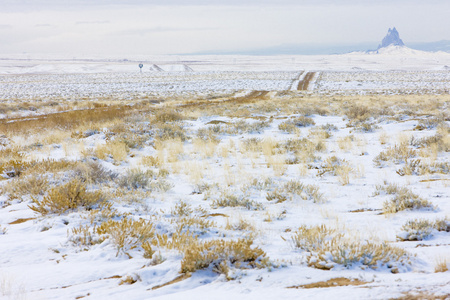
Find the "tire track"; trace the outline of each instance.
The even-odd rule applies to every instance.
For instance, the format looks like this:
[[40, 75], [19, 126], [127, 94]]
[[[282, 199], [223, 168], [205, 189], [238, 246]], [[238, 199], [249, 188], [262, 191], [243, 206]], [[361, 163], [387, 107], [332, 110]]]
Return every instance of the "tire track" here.
[[296, 83], [298, 80], [299, 82], [302, 75], [304, 72], [305, 71], [300, 71], [298, 75], [293, 79], [290, 85], [289, 90], [294, 90], [295, 88]]
[[298, 83], [297, 90], [304, 91], [308, 90], [309, 85], [313, 78], [315, 77], [316, 73], [317, 72], [307, 72], [303, 79]]

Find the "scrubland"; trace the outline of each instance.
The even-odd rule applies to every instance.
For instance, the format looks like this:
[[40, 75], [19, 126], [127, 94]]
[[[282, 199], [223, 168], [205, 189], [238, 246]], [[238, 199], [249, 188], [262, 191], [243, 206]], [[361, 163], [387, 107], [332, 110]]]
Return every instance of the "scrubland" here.
[[[305, 92], [274, 91], [267, 93], [233, 93], [193, 97], [189, 96], [123, 99], [111, 97], [7, 102], [1, 103], [6, 117], [0, 120], [0, 283], [0, 295], [14, 299], [73, 299], [177, 297], [200, 297], [214, 291], [230, 297], [270, 298], [279, 295], [286, 298], [319, 298], [329, 296], [374, 299], [421, 297], [443, 299], [450, 294], [448, 282], [450, 222], [449, 173], [450, 130], [449, 95], [327, 95]], [[34, 107], [40, 114], [17, 114], [17, 106]]]

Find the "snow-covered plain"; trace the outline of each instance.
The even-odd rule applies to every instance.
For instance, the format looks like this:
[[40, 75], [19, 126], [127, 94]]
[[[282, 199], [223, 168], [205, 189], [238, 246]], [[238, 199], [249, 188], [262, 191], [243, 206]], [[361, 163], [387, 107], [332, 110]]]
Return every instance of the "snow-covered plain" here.
[[[0, 150], [20, 147], [26, 161], [47, 159], [94, 162], [118, 174], [118, 178], [102, 183], [89, 184], [89, 189], [109, 191], [109, 201], [120, 216], [151, 221], [157, 233], [174, 233], [182, 218], [173, 211], [181, 203], [188, 203], [192, 209], [191, 213], [211, 223], [207, 228], [189, 227], [201, 240], [253, 238], [253, 247], [260, 247], [269, 257], [269, 265], [260, 269], [230, 267], [230, 280], [215, 271], [212, 265], [181, 281], [154, 289], [180, 276], [181, 251], [154, 246], [163, 259], [157, 263], [143, 257], [141, 246], [119, 253], [110, 237], [101, 243], [85, 246], [77, 244], [73, 228], [102, 223], [104, 217], [82, 210], [42, 216], [29, 208], [33, 203], [29, 194], [11, 201], [7, 192], [0, 193], [0, 297], [6, 299], [279, 299], [388, 299], [417, 294], [450, 297], [450, 272], [434, 272], [438, 262], [444, 260], [450, 268], [450, 232], [434, 230], [422, 241], [399, 241], [404, 223], [413, 219], [450, 220], [448, 115], [450, 72], [443, 67], [450, 64], [449, 54], [407, 53], [359, 54], [337, 56], [257, 58], [251, 57], [184, 57], [180, 59], [161, 57], [151, 61], [159, 66], [187, 64], [194, 72], [140, 72], [134, 61], [80, 61], [72, 62], [7, 59], [0, 61], [0, 103], [32, 102], [37, 99], [94, 101], [121, 96], [134, 105], [138, 97], [165, 97], [166, 103], [153, 105], [149, 111], [141, 109], [122, 120], [123, 130], [106, 123], [100, 128], [88, 123], [89, 135], [73, 132], [59, 139], [0, 132]], [[291, 239], [300, 226], [322, 225], [337, 229], [352, 241], [385, 243], [408, 251], [410, 264], [391, 267], [389, 260], [370, 269], [359, 261], [347, 264], [333, 262], [332, 270], [321, 270], [307, 265], [309, 251], [295, 247]], [[166, 106], [183, 114], [185, 109], [178, 102], [170, 103], [171, 96], [195, 95], [201, 100], [216, 94], [229, 101], [250, 95], [253, 90], [275, 91], [253, 101], [267, 104], [252, 110], [251, 104], [242, 104], [242, 111], [218, 110], [185, 113], [190, 117], [173, 123], [181, 125], [189, 139], [156, 144], [158, 125], [153, 124], [154, 113]], [[403, 143], [416, 153], [411, 157], [422, 162], [448, 164], [441, 172], [401, 176], [397, 171], [407, 164], [403, 161], [377, 165], [374, 161], [380, 153]], [[396, 184], [432, 203], [433, 207], [381, 214], [384, 202], [394, 197], [382, 192], [377, 196], [377, 186]], [[95, 151], [113, 140], [120, 130], [146, 138], [142, 146], [131, 149], [123, 160], [115, 161], [112, 155], [100, 159]], [[138, 168], [159, 173], [167, 169], [167, 177], [153, 179], [158, 184], [117, 193], [121, 180], [129, 170]], [[352, 125], [346, 111], [354, 100], [360, 105], [373, 107], [378, 99], [382, 104], [393, 100], [392, 113], [384, 112], [363, 122], [369, 128]], [[293, 181], [318, 188], [323, 195], [320, 201], [307, 195], [288, 192], [286, 201], [267, 200], [269, 195]], [[292, 149], [284, 152], [275, 146], [305, 138], [316, 145], [312, 158], [294, 155]], [[324, 281], [339, 277], [361, 280], [365, 284], [322, 288], [287, 288]], [[260, 209], [213, 205], [214, 200], [230, 195], [262, 205]], [[348, 174], [321, 173], [328, 159], [333, 157], [346, 161], [351, 169]], [[292, 92], [292, 87], [307, 70], [318, 72], [309, 91]], [[283, 122], [307, 114], [315, 124], [297, 128], [292, 132], [282, 130]], [[75, 173], [69, 170], [62, 174], [40, 174], [50, 181], [44, 192], [69, 180]], [[444, 149], [421, 147], [413, 142], [443, 134]], [[264, 120], [256, 130], [225, 131], [241, 120], [252, 125]], [[414, 94], [426, 94], [416, 101], [430, 101], [430, 110], [414, 111]], [[215, 143], [201, 143], [198, 137], [208, 129], [217, 130]], [[22, 177], [10, 178], [4, 172], [0, 187], [6, 187]], [[310, 98], [323, 105], [319, 109], [303, 106]], [[161, 166], [143, 163], [148, 156], [159, 158]], [[128, 277], [136, 280], [134, 284], [119, 284]], [[429, 124], [426, 120], [440, 120], [423, 129], [419, 124]], [[290, 100], [292, 110], [283, 108], [282, 102]], [[41, 113], [21, 110], [21, 116]], [[401, 97], [413, 97], [402, 105]], [[196, 213], [196, 208], [202, 208], [204, 213]]]

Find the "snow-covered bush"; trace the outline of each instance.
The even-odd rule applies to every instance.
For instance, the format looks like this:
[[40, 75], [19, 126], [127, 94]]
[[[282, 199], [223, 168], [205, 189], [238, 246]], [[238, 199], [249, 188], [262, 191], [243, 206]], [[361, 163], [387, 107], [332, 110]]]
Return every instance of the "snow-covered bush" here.
[[399, 268], [406, 266], [409, 262], [409, 254], [403, 249], [391, 246], [386, 243], [377, 243], [366, 241], [359, 241], [347, 237], [345, 233], [333, 228], [329, 228], [324, 225], [310, 227], [302, 226], [292, 235], [292, 240], [294, 247], [305, 251], [307, 259], [308, 265], [316, 268], [328, 270], [338, 266], [348, 267], [359, 266], [363, 269], [367, 267], [374, 269], [381, 267], [385, 267], [390, 268], [393, 273], [399, 272]]
[[420, 241], [428, 238], [432, 236], [433, 227], [433, 223], [427, 220], [414, 219], [416, 220], [410, 220], [405, 224], [401, 227], [402, 232], [396, 235], [399, 240], [405, 241], [409, 240], [410, 241]]

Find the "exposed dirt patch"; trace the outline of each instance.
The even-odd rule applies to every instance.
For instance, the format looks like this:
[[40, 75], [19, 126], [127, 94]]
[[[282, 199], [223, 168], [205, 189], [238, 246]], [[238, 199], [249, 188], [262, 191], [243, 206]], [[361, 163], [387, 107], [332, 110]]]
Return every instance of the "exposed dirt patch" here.
[[327, 281], [316, 282], [314, 283], [302, 285], [287, 287], [290, 288], [297, 288], [295, 289], [303, 288], [307, 289], [312, 288], [325, 288], [341, 286], [357, 286], [366, 284], [367, 282], [362, 281], [358, 279], [351, 279], [343, 277], [337, 277], [339, 278], [334, 278]]
[[14, 221], [9, 223], [9, 225], [20, 224], [28, 221], [31, 220], [36, 219], [33, 217], [31, 218], [20, 218]]
[[185, 273], [187, 274], [183, 274], [168, 282], [163, 284], [152, 287], [151, 290], [155, 290], [169, 285], [174, 284], [178, 282], [180, 282], [191, 277], [191, 274], [189, 273]]

